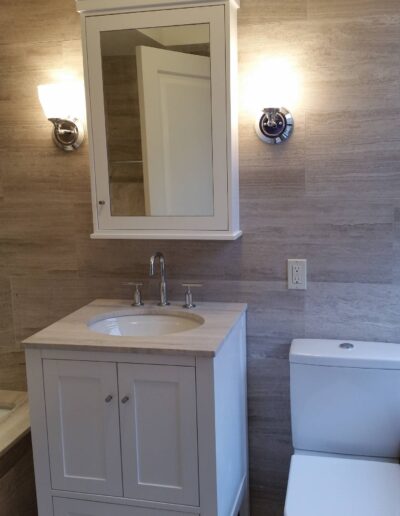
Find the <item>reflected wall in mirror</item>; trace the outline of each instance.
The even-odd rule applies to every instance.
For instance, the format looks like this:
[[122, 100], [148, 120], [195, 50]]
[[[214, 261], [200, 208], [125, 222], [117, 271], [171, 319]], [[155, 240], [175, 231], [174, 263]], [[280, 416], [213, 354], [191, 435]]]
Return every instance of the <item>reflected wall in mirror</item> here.
[[101, 32], [101, 48], [111, 210], [111, 216], [214, 216], [214, 196], [212, 142], [211, 91], [210, 24], [203, 24], [106, 31]]

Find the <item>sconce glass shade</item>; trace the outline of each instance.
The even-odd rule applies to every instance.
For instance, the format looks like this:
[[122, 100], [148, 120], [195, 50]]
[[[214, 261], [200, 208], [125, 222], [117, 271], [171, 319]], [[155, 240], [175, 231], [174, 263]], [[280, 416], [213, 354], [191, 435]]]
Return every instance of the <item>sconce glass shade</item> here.
[[46, 118], [53, 118], [72, 119], [74, 118], [83, 119], [85, 108], [83, 83], [79, 81], [65, 81], [67, 82], [39, 85], [38, 88], [38, 94], [41, 105]]
[[78, 81], [67, 81], [63, 83], [47, 84], [38, 86], [38, 95], [44, 114], [53, 124], [53, 140], [56, 145], [66, 151], [71, 151], [79, 147], [83, 140], [84, 136], [84, 127], [83, 123], [85, 106], [83, 82]]

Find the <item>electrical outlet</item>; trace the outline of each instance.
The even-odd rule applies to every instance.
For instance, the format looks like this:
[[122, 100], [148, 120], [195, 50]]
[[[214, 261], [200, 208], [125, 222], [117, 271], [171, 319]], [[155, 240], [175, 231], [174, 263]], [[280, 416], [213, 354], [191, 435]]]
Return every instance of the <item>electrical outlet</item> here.
[[307, 290], [307, 259], [288, 259], [288, 289]]

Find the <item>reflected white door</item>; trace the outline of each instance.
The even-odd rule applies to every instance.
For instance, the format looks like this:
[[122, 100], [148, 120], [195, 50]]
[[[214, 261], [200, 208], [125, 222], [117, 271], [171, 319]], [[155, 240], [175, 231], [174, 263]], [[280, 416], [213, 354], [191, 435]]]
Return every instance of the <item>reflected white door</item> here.
[[143, 161], [146, 215], [157, 216], [212, 216], [214, 212], [211, 99], [211, 67], [210, 58], [201, 56], [141, 46], [136, 48]]
[[88, 493], [122, 496], [122, 489], [118, 403], [117, 369], [114, 363], [60, 360], [44, 360], [44, 379], [52, 487], [55, 489]]
[[118, 364], [119, 389], [122, 400], [120, 409], [121, 427], [122, 460], [125, 497], [197, 506], [199, 502], [198, 487], [198, 460], [195, 379], [195, 369], [191, 367], [154, 365]]

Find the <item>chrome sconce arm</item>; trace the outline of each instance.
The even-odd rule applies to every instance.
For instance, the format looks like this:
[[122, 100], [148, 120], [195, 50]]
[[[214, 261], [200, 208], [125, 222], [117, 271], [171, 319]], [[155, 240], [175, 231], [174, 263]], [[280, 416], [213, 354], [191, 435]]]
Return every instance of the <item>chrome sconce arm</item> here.
[[78, 148], [81, 144], [84, 138], [84, 125], [79, 119], [75, 118], [68, 119], [56, 118], [49, 118], [49, 120], [53, 125], [53, 141], [57, 146], [65, 151], [72, 151]]
[[267, 108], [263, 109], [261, 116], [256, 118], [255, 125], [256, 132], [260, 139], [266, 143], [271, 144], [280, 144], [285, 142], [289, 138], [292, 133], [294, 125], [293, 115], [285, 108], [281, 107], [282, 108]]

